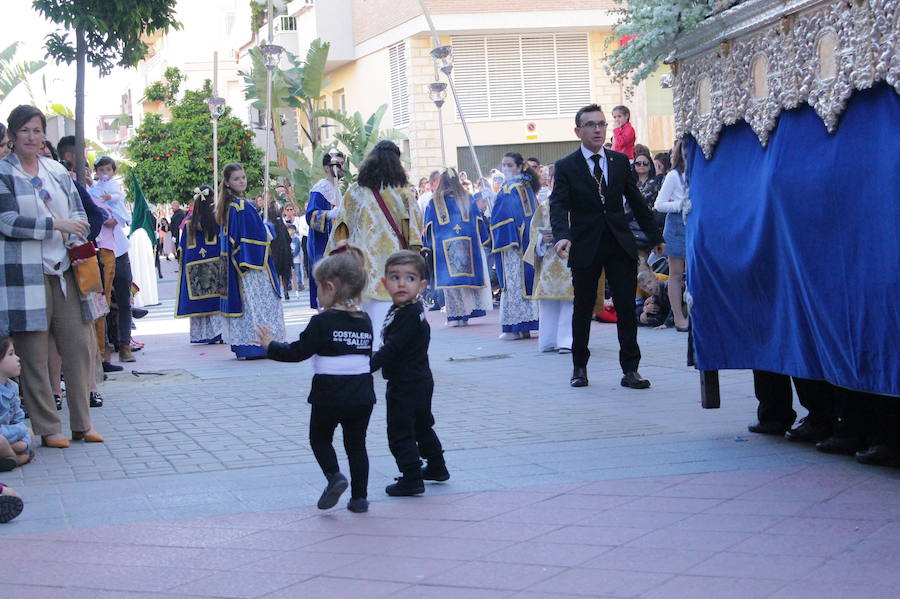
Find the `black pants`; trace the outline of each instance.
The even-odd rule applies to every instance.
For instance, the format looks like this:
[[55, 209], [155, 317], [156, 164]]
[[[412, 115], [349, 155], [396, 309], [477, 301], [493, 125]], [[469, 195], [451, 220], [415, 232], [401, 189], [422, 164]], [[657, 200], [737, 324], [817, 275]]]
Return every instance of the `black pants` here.
[[418, 473], [421, 468], [421, 457], [436, 465], [443, 465], [443, 451], [440, 441], [433, 428], [435, 422], [431, 409], [432, 396], [434, 384], [432, 378], [413, 382], [388, 382], [386, 391], [387, 411], [387, 431], [389, 447], [395, 459], [399, 469], [403, 474]]
[[339, 472], [337, 457], [332, 444], [334, 431], [340, 423], [342, 429], [344, 446], [348, 460], [351, 478], [351, 493], [353, 498], [366, 498], [369, 469], [369, 462], [366, 447], [366, 432], [373, 408], [372, 404], [347, 407], [337, 407], [318, 405], [313, 405], [310, 418], [309, 441], [315, 457], [325, 476]]
[[597, 253], [589, 267], [572, 269], [574, 292], [574, 306], [572, 320], [573, 343], [572, 350], [573, 365], [577, 368], [586, 368], [590, 355], [588, 345], [593, 311], [597, 296], [598, 279], [604, 271], [616, 307], [617, 319], [617, 331], [620, 348], [619, 359], [623, 373], [638, 371], [641, 355], [637, 340], [637, 321], [634, 308], [637, 283], [637, 259], [628, 254], [621, 246], [610, 231], [604, 229]]
[[132, 273], [128, 252], [116, 258], [116, 268], [113, 280], [112, 291], [114, 295], [114, 301], [117, 307], [111, 310], [107, 317], [108, 338], [117, 350], [122, 347], [130, 348], [132, 329], [131, 300]]
[[865, 445], [876, 428], [875, 414], [876, 396], [868, 393], [836, 387], [834, 393], [835, 398], [834, 407], [834, 437], [853, 439], [858, 441], [861, 445]]
[[834, 400], [834, 387], [828, 382], [798, 378], [762, 370], [753, 370], [754, 390], [759, 403], [757, 411], [758, 419], [761, 423], [778, 422], [787, 425], [793, 424], [797, 415], [792, 406], [792, 395], [791, 379], [796, 387], [799, 403], [810, 412], [808, 418], [811, 424], [829, 424], [833, 420]]

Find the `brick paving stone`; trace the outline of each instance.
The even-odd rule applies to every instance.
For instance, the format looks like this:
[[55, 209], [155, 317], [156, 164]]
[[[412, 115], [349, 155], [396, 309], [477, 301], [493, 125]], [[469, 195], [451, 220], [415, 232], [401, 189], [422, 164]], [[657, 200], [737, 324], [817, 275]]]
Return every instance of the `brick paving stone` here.
[[[19, 518], [1, 527], [0, 594], [21, 598], [299, 597], [532, 598], [574, 597], [886, 597], [896, 595], [900, 544], [900, 473], [818, 453], [810, 447], [746, 433], [756, 405], [748, 372], [721, 372], [723, 407], [709, 412], [698, 408], [698, 374], [680, 364], [685, 338], [670, 331], [640, 331], [644, 374], [654, 382], [650, 391], [619, 388], [615, 327], [594, 324], [589, 388], [568, 388], [569, 357], [536, 353], [535, 342], [506, 343], [497, 340], [496, 313], [465, 329], [445, 329], [439, 313], [429, 313], [433, 334], [431, 362], [437, 382], [433, 407], [452, 477], [446, 484], [429, 484], [424, 497], [387, 499], [381, 489], [397, 472], [386, 441], [383, 400], [376, 406], [369, 434], [371, 510], [353, 515], [341, 505], [324, 513], [314, 507], [324, 481], [307, 442], [309, 365], [235, 361], [225, 346], [192, 347], [186, 343], [188, 323], [171, 319], [173, 278], [170, 272], [161, 289], [163, 303], [138, 323], [137, 337], [147, 343], [134, 369], [167, 372], [161, 377], [114, 375], [103, 387], [107, 405], [91, 412], [106, 444], [76, 444], [64, 451], [40, 448], [35, 462], [2, 477], [26, 496], [26, 509]], [[303, 301], [285, 303], [291, 336], [300, 330], [312, 313]], [[376, 376], [376, 393], [383, 399], [384, 381]]]

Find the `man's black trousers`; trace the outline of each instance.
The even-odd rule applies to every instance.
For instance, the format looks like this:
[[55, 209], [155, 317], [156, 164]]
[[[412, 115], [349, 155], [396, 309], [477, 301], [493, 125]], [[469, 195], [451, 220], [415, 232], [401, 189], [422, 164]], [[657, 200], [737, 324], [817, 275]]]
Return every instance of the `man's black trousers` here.
[[620, 348], [619, 357], [623, 373], [638, 371], [641, 355], [637, 340], [637, 321], [635, 313], [635, 299], [637, 283], [637, 259], [628, 254], [621, 246], [610, 231], [604, 230], [595, 257], [589, 266], [582, 268], [572, 268], [574, 292], [574, 306], [572, 320], [573, 344], [572, 348], [573, 364], [575, 368], [586, 368], [590, 355], [588, 347], [590, 328], [597, 296], [599, 278], [604, 271], [615, 304], [617, 317], [617, 331]]

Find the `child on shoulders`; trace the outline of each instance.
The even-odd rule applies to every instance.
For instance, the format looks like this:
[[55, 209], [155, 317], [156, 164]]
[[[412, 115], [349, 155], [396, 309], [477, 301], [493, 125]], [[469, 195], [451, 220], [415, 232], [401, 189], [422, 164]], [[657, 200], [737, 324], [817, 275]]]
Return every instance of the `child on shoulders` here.
[[33, 442], [31, 432], [25, 422], [25, 414], [22, 408], [17, 383], [9, 379], [19, 376], [21, 371], [20, 358], [16, 355], [11, 337], [0, 333], [0, 472], [9, 471], [30, 461], [33, 455]]
[[[445, 464], [441, 442], [433, 429], [434, 423], [431, 407], [434, 383], [428, 360], [430, 330], [419, 295], [426, 289], [428, 266], [420, 254], [407, 250], [393, 253], [386, 261], [383, 283], [391, 297], [393, 304], [389, 310], [381, 329], [383, 345], [372, 357], [372, 371], [382, 370], [383, 377], [387, 380], [387, 431], [389, 447], [403, 476], [385, 489], [390, 496], [409, 496], [424, 493], [424, 480], [445, 481], [450, 477]], [[421, 457], [428, 462], [423, 469]]]
[[372, 324], [367, 314], [361, 310], [361, 296], [367, 281], [362, 251], [349, 246], [343, 246], [317, 264], [313, 273], [317, 286], [319, 306], [325, 310], [313, 316], [297, 341], [289, 344], [276, 342], [267, 326], [257, 325], [255, 343], [267, 349], [267, 358], [284, 362], [298, 362], [311, 358], [314, 374], [308, 401], [312, 405], [309, 438], [314, 455], [327, 480], [327, 485], [317, 504], [319, 509], [329, 509], [335, 506], [348, 486], [347, 478], [341, 473], [332, 442], [335, 429], [341, 424], [351, 478], [351, 498], [346, 506], [348, 510], [358, 513], [368, 511], [367, 489], [369, 464], [365, 443], [367, 428], [376, 399], [370, 365], [373, 335]]
[[632, 162], [635, 158], [635, 150], [636, 134], [630, 122], [630, 111], [625, 105], [620, 105], [613, 108], [612, 115], [615, 127], [613, 130], [613, 150], [624, 153]]

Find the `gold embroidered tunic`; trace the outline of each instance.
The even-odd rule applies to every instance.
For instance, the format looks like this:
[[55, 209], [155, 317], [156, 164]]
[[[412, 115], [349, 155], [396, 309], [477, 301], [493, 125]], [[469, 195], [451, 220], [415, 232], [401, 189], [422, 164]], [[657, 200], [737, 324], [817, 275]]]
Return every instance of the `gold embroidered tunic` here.
[[[403, 249], [397, 236], [381, 209], [374, 195], [370, 189], [353, 184], [344, 195], [339, 213], [334, 219], [332, 232], [325, 250], [327, 256], [339, 243], [346, 240], [349, 244], [362, 250], [366, 261], [365, 268], [368, 278], [367, 286], [362, 297], [382, 301], [390, 301], [390, 297], [381, 280], [384, 275], [384, 265], [389, 255]], [[414, 195], [410, 189], [388, 187], [380, 190], [383, 201], [412, 251], [418, 252], [422, 246], [422, 216], [418, 208]]]
[[[548, 300], [573, 300], [574, 294], [571, 272], [564, 259], [558, 257], [552, 244], [543, 243], [543, 233], [551, 231], [549, 216], [549, 203], [546, 201], [539, 203], [530, 224], [530, 242], [523, 259], [535, 267], [535, 279], [533, 292], [529, 299]], [[544, 251], [542, 256], [539, 251], [542, 243]]]

